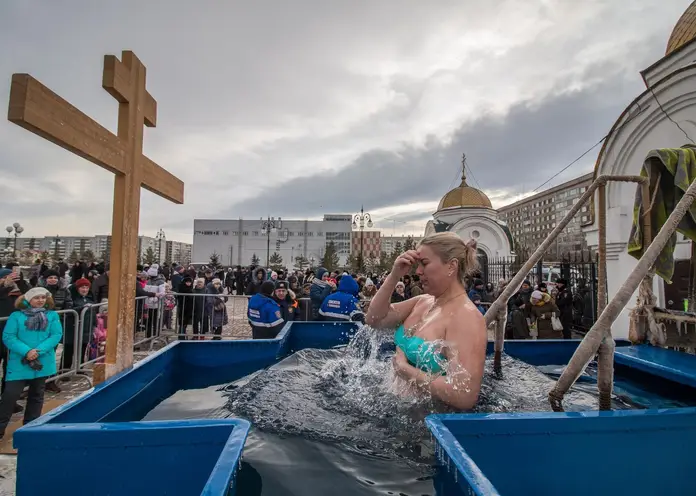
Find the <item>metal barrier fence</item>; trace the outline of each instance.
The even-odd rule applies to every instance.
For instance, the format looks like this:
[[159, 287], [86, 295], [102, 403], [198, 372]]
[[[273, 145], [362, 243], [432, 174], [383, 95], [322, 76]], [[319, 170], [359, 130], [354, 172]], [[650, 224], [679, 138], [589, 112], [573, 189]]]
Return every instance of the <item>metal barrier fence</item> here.
[[[60, 318], [63, 332], [60, 343], [56, 346], [57, 356], [57, 360], [56, 367], [59, 372], [55, 375], [47, 378], [46, 382], [50, 382], [55, 381], [63, 377], [74, 375], [77, 373], [77, 366], [79, 363], [77, 349], [74, 345], [78, 338], [79, 316], [76, 310], [71, 309], [56, 311]], [[3, 377], [5, 376], [7, 368], [7, 355], [8, 351], [3, 342], [2, 348], [2, 352], [6, 355], [2, 357], [3, 363]], [[1, 317], [0, 322], [6, 322], [10, 317]]]

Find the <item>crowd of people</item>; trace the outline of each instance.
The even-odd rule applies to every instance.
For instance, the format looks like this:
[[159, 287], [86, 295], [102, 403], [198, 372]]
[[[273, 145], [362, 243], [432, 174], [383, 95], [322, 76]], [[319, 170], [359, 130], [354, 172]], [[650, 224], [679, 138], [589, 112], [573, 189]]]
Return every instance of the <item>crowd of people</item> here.
[[[259, 266], [219, 268], [156, 264], [137, 266], [135, 333], [142, 332], [149, 339], [162, 328], [174, 330], [180, 339], [221, 339], [224, 326], [229, 322], [227, 302], [231, 296], [248, 296], [247, 317], [254, 339], [274, 339], [286, 323], [294, 320], [363, 321], [372, 314], [372, 324], [390, 322], [390, 318], [375, 318], [373, 305], [387, 308], [385, 316], [399, 308], [415, 309], [416, 302], [432, 301], [434, 278], [422, 280], [429, 270], [423, 256], [429, 249], [421, 247], [399, 257], [392, 270], [381, 274], [328, 270], [323, 267], [301, 271], [265, 268]], [[11, 263], [0, 270], [0, 319], [0, 356], [3, 372], [0, 406], [0, 435], [12, 414], [23, 410], [16, 402], [25, 387], [29, 387], [24, 421], [29, 422], [40, 414], [44, 390], [61, 391], [57, 381], [46, 382], [47, 378], [73, 366], [74, 357], [87, 357], [98, 328], [104, 341], [106, 333], [106, 304], [103, 312], [86, 312], [90, 321], [80, 327], [83, 333], [81, 337], [62, 328], [73, 328], [70, 313], [58, 319], [56, 311], [72, 309], [80, 315], [84, 308], [96, 308], [108, 301], [109, 263], [87, 263], [79, 260], [70, 266], [62, 260], [50, 267], [38, 259], [35, 264], [24, 270]], [[574, 294], [565, 279], [559, 279], [549, 292], [544, 282], [534, 287], [527, 280], [508, 302], [506, 339], [569, 339], [574, 325], [585, 323], [593, 306], [582, 280]], [[501, 279], [496, 287], [476, 277], [475, 264], [464, 259], [471, 251], [455, 239], [438, 239], [433, 248], [441, 260], [448, 261], [442, 247], [450, 247], [453, 253], [458, 253], [458, 271], [460, 284], [479, 318], [503, 291], [507, 282]], [[56, 347], [63, 343], [62, 363], [56, 364]], [[411, 339], [403, 329], [395, 336], [403, 343]], [[408, 319], [400, 313], [401, 323]]]

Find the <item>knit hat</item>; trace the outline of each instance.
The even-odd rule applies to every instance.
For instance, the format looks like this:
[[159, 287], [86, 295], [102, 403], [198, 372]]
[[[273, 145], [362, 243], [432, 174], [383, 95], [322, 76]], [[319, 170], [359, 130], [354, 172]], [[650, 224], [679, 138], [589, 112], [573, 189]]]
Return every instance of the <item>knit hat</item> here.
[[275, 285], [274, 283], [270, 281], [265, 281], [261, 286], [260, 290], [261, 294], [265, 295], [266, 296], [271, 296], [273, 293], [275, 289]]
[[212, 284], [217, 285], [215, 284], [220, 285], [222, 284], [222, 283], [220, 279], [219, 278], [215, 278], [212, 280]]
[[535, 299], [536, 300], [542, 300], [543, 298], [543, 294], [541, 291], [537, 290], [536, 290], [531, 293], [531, 298]]
[[275, 290], [282, 289], [288, 290], [288, 285], [287, 281], [281, 280], [279, 280], [275, 282]]
[[75, 287], [79, 289], [81, 287], [90, 287], [91, 285], [90, 281], [88, 279], [84, 278], [80, 278], [74, 283]]
[[2, 279], [10, 275], [13, 271], [10, 269], [4, 268], [0, 268], [0, 279]]
[[271, 279], [276, 280], [278, 278], [278, 274], [274, 271], [272, 271], [270, 277]]
[[153, 264], [147, 271], [148, 276], [151, 277], [156, 277], [158, 274], [158, 270]]
[[50, 295], [50, 292], [45, 288], [37, 286], [27, 291], [24, 295], [24, 299], [28, 302], [32, 299], [37, 296], [46, 295], [46, 296]]
[[53, 269], [49, 269], [43, 273], [43, 277], [44, 279], [48, 279], [50, 277], [55, 277], [60, 278], [58, 271], [57, 271]]

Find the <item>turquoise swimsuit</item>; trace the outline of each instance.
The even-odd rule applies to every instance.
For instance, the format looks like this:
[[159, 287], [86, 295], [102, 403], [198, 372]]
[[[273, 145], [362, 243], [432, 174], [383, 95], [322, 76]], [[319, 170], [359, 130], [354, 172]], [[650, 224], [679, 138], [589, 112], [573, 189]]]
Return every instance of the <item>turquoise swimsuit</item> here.
[[422, 338], [417, 336], [413, 336], [409, 337], [405, 335], [405, 330], [402, 323], [396, 330], [394, 338], [396, 346], [402, 350], [410, 364], [428, 373], [445, 375], [445, 373], [442, 369], [441, 365], [446, 359], [442, 354], [435, 352], [436, 345], [428, 342]]

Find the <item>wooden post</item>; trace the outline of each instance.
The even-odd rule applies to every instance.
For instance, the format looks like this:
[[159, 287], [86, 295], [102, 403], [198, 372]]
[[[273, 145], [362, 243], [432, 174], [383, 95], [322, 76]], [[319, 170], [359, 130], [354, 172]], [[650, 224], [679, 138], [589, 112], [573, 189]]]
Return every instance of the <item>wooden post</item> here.
[[140, 186], [175, 203], [183, 203], [183, 182], [143, 155], [143, 124], [154, 128], [156, 121], [157, 101], [146, 91], [146, 69], [132, 51], [122, 51], [122, 62], [112, 55], [105, 55], [102, 87], [119, 102], [118, 134], [113, 134], [43, 85], [28, 74], [13, 74], [11, 86], [8, 119], [18, 125], [110, 171], [115, 174], [111, 254], [109, 276], [109, 322], [105, 363], [95, 370], [94, 382], [100, 382], [133, 364], [133, 326], [140, 197]]
[[[611, 410], [611, 398], [613, 387], [613, 378], [614, 372], [613, 367], [615, 344], [611, 334], [611, 328], [608, 328], [598, 350], [598, 376], [599, 410]], [[607, 298], [606, 240], [606, 184], [601, 184], [598, 189], [598, 278], [597, 301], [597, 314], [600, 316], [606, 306]]]

